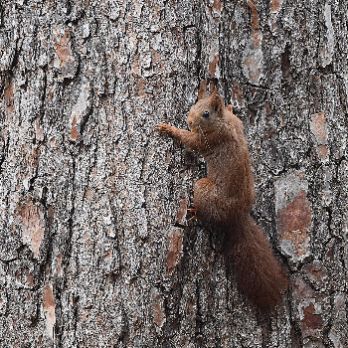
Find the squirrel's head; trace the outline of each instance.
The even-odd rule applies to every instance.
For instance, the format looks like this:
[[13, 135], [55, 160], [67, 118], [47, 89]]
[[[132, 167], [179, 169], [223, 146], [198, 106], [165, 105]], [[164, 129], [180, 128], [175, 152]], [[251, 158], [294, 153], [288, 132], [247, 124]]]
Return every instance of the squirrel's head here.
[[223, 116], [224, 103], [222, 99], [219, 95], [215, 89], [210, 96], [200, 99], [196, 104], [192, 106], [189, 112], [187, 120], [188, 125], [192, 132], [197, 132], [201, 131], [206, 132], [213, 131], [220, 122]]

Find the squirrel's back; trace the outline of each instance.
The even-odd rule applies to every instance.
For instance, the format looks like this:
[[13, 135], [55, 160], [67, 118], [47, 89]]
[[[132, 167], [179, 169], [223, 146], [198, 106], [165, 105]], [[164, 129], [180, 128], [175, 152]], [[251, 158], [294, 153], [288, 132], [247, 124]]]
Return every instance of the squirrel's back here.
[[[220, 148], [216, 150], [211, 158], [207, 158], [208, 170], [208, 177], [210, 167], [214, 166], [214, 172], [219, 179], [219, 185], [223, 185], [225, 195], [233, 200], [238, 199], [238, 210], [246, 212], [250, 211], [255, 199], [254, 182], [247, 141], [245, 137], [243, 124], [241, 120], [228, 109], [226, 107], [223, 112], [223, 117], [225, 130], [221, 132], [221, 136], [217, 131], [218, 136], [223, 137], [224, 141]], [[232, 214], [236, 213], [236, 206], [234, 205], [231, 212]]]

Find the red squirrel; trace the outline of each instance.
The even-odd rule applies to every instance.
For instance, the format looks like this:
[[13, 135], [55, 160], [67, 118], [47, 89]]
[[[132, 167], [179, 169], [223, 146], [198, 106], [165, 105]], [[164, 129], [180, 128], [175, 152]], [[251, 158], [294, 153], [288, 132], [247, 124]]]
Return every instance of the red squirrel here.
[[248, 148], [241, 120], [233, 114], [231, 107], [225, 105], [215, 88], [209, 97], [203, 97], [201, 92], [198, 102], [190, 108], [187, 120], [190, 131], [177, 128], [168, 124], [158, 124], [156, 130], [177, 140], [190, 150], [199, 152], [204, 158], [207, 164], [207, 177], [198, 180], [194, 186], [193, 207], [198, 219], [209, 224], [219, 230], [225, 231], [227, 248], [226, 253], [231, 259], [239, 290], [243, 294], [254, 304], [262, 310], [272, 310], [275, 305], [279, 304], [288, 284], [287, 277], [280, 264], [273, 255], [271, 246], [264, 233], [251, 216], [250, 212], [255, 199], [254, 183], [249, 156]]

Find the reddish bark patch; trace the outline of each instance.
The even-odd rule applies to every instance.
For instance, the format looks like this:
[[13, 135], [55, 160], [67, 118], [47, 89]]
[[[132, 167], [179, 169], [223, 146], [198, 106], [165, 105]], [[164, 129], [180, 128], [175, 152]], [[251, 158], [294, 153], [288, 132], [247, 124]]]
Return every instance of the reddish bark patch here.
[[313, 329], [311, 330], [321, 329], [323, 325], [323, 320], [319, 314], [315, 314], [315, 309], [313, 303], [312, 303], [303, 309], [304, 317], [302, 321], [303, 327], [304, 325], [306, 329]]
[[327, 144], [328, 137], [327, 124], [326, 118], [324, 112], [320, 112], [311, 116], [311, 130], [318, 144]]
[[136, 84], [137, 88], [137, 92], [138, 96], [143, 97], [145, 96], [145, 79], [141, 78], [138, 78]]
[[315, 141], [317, 145], [316, 147], [316, 151], [318, 155], [319, 158], [323, 160], [328, 159], [330, 151], [329, 152], [329, 147], [327, 146], [328, 142], [328, 134], [327, 121], [324, 112], [321, 112], [314, 114], [311, 116], [310, 127], [312, 133]]
[[53, 290], [51, 284], [47, 284], [44, 289], [43, 294], [43, 308], [45, 313], [46, 321], [46, 329], [48, 334], [52, 339], [54, 336], [54, 327], [56, 320], [55, 310], [56, 306], [55, 301]]
[[4, 97], [7, 109], [7, 111], [12, 112], [14, 111], [14, 85], [12, 81], [11, 81], [5, 89], [4, 92]]
[[252, 36], [254, 48], [256, 48], [260, 46], [261, 36], [260, 38], [259, 28], [260, 30], [259, 22], [259, 18], [256, 5], [255, 4], [253, 0], [248, 0], [248, 2], [247, 2], [251, 12], [251, 20]]
[[184, 225], [185, 223], [187, 212], [188, 204], [189, 202], [187, 198], [183, 198], [180, 200], [179, 207], [179, 208], [176, 215], [176, 223], [181, 224], [179, 225]]
[[43, 305], [44, 309], [48, 309], [50, 307], [55, 307], [55, 301], [53, 292], [52, 288], [48, 285], [46, 285], [44, 289], [43, 298]]
[[77, 141], [79, 139], [80, 135], [78, 128], [76, 117], [73, 117], [71, 125], [70, 135], [70, 139], [73, 141]]
[[211, 77], [215, 77], [217, 72], [217, 68], [219, 63], [219, 55], [215, 55], [215, 56], [212, 61], [209, 65], [208, 70]]
[[281, 5], [281, 1], [279, 0], [271, 0], [270, 3], [270, 9], [271, 13], [278, 13], [280, 11]]
[[248, 0], [248, 5], [251, 11], [251, 25], [253, 30], [259, 30], [259, 21], [257, 9], [255, 4], [253, 0]]
[[167, 258], [167, 273], [171, 273], [178, 263], [181, 255], [182, 254], [183, 244], [183, 236], [181, 231], [179, 230], [175, 230], [170, 234], [169, 239], [169, 244]]
[[312, 215], [310, 204], [308, 200], [304, 191], [300, 191], [298, 195], [294, 199], [294, 200], [285, 207], [279, 211], [278, 216], [279, 221], [280, 225], [280, 229], [281, 239], [284, 240], [291, 241], [298, 255], [302, 256], [306, 254], [306, 241], [309, 237], [309, 231], [311, 223]]
[[77, 141], [81, 137], [82, 133], [82, 125], [85, 124], [88, 115], [91, 109], [91, 88], [89, 80], [85, 80], [80, 87], [80, 92], [76, 102], [73, 106], [70, 117], [70, 141]]
[[300, 277], [295, 277], [293, 283], [293, 298], [296, 304], [296, 308], [297, 308], [299, 312], [298, 314], [300, 319], [301, 329], [303, 337], [313, 336], [319, 334], [322, 330], [323, 324], [323, 320], [321, 316], [321, 303], [328, 301], [325, 299], [308, 284]]
[[41, 128], [40, 120], [41, 119], [37, 118], [34, 123], [35, 132], [36, 138], [38, 141], [43, 141], [44, 139], [44, 134], [42, 126]]
[[56, 51], [56, 53], [61, 62], [61, 64], [64, 64], [70, 60], [72, 56], [72, 54], [70, 46], [70, 33], [67, 31], [65, 31], [63, 36], [60, 39], [54, 46]]
[[45, 227], [45, 222], [44, 215], [41, 209], [32, 202], [28, 202], [19, 209], [19, 215], [21, 220], [22, 228], [22, 237], [23, 243], [28, 245], [32, 251], [34, 255], [34, 257], [38, 258], [40, 254], [40, 248], [42, 241], [44, 237]]
[[280, 220], [284, 231], [294, 231], [296, 230], [303, 231], [309, 226], [311, 219], [311, 212], [305, 192], [301, 191], [289, 205], [280, 212]]
[[31, 287], [33, 287], [35, 283], [34, 282], [34, 278], [33, 274], [29, 272], [27, 276], [26, 283]]
[[213, 7], [216, 11], [221, 12], [222, 8], [222, 1], [220, 0], [214, 0]]
[[155, 324], [159, 327], [162, 327], [166, 319], [162, 302], [159, 296], [158, 295], [155, 299], [153, 306], [153, 320]]

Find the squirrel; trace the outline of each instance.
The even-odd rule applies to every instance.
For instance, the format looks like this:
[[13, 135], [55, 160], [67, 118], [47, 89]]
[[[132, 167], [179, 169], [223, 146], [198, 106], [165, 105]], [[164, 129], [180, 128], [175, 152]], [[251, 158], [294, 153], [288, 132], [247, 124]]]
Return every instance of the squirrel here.
[[243, 125], [240, 119], [234, 115], [230, 105], [226, 107], [215, 87], [209, 97], [200, 91], [197, 103], [192, 106], [188, 114], [187, 121], [190, 131], [177, 128], [171, 125], [163, 123], [156, 126], [157, 131], [177, 140], [190, 150], [200, 153], [204, 158], [207, 164], [207, 177], [198, 180], [194, 186], [193, 209], [198, 220], [209, 224], [225, 234], [225, 254], [232, 259], [232, 268], [235, 274], [238, 288], [253, 304], [263, 311], [269, 311], [281, 302], [282, 295], [288, 287], [288, 280], [286, 274], [272, 252], [271, 246], [263, 231], [256, 223], [250, 214], [251, 209], [255, 199], [254, 182]]

